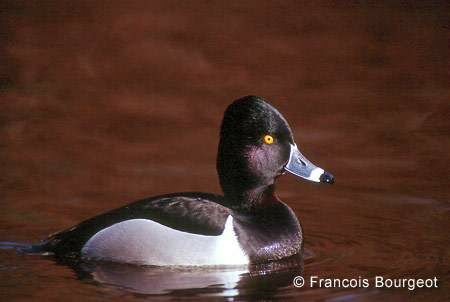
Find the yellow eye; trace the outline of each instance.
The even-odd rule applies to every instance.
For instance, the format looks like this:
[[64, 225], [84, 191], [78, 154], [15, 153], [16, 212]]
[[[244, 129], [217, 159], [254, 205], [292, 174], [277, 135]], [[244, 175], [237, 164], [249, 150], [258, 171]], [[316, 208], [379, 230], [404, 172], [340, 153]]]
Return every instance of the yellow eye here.
[[274, 138], [270, 135], [265, 135], [263, 139], [264, 141], [264, 143], [269, 144], [273, 144], [274, 140]]

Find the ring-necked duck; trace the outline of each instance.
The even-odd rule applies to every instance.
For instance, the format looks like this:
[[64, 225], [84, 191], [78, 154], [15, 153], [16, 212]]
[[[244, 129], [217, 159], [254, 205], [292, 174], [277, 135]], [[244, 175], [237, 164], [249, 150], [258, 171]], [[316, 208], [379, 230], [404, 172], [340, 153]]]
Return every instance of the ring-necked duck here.
[[217, 161], [217, 169], [224, 196], [194, 192], [186, 193], [177, 193], [144, 199], [94, 217], [64, 231], [52, 235], [34, 247], [34, 251], [51, 252], [59, 256], [79, 256], [90, 259], [150, 265], [239, 265], [277, 260], [301, 253], [303, 244], [302, 229], [293, 211], [275, 196], [275, 179], [286, 171], [314, 182], [333, 183], [334, 177], [305, 158], [298, 149], [287, 121], [276, 109], [260, 97], [248, 96], [234, 101], [226, 110], [221, 127]]

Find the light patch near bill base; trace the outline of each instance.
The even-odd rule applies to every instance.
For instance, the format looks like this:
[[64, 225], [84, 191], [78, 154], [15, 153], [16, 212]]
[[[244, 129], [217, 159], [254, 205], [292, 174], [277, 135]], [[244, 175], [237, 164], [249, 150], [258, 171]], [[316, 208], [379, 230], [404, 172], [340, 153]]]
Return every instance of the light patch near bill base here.
[[325, 172], [323, 169], [316, 166], [305, 157], [299, 150], [296, 144], [291, 144], [290, 158], [288, 162], [285, 167], [286, 170], [291, 173], [298, 176], [310, 181], [316, 182], [320, 182], [320, 177]]

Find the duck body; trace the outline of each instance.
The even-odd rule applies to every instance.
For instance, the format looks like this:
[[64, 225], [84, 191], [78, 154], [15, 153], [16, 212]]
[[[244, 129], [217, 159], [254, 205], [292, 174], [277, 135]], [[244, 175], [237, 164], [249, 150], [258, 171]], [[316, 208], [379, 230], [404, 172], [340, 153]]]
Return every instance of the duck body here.
[[275, 195], [275, 179], [287, 171], [311, 181], [333, 183], [333, 176], [309, 162], [298, 150], [287, 122], [275, 108], [259, 97], [249, 96], [235, 101], [226, 110], [222, 124], [217, 161], [217, 168], [224, 195], [194, 192], [175, 193], [144, 199], [94, 217], [64, 231], [53, 234], [34, 247], [33, 251], [50, 252], [58, 256], [148, 265], [186, 265], [190, 266], [219, 265], [245, 265], [277, 260], [302, 253], [303, 239], [301, 226], [294, 212]]
[[274, 199], [257, 213], [237, 213], [221, 204], [225, 198], [218, 195], [194, 192], [185, 192], [165, 195], [144, 199], [94, 217], [66, 230], [50, 236], [40, 246], [41, 250], [68, 257], [82, 257], [86, 259], [130, 263], [144, 265], [191, 265], [195, 266], [214, 265], [243, 265], [281, 259], [299, 253], [302, 248], [302, 233], [300, 225], [295, 215], [287, 205]]

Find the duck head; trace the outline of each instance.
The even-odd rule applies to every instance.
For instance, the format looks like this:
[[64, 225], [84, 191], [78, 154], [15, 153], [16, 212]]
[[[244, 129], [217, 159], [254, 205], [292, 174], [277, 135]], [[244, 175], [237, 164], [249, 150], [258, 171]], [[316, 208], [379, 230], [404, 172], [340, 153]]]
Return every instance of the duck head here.
[[242, 204], [242, 200], [256, 198], [268, 190], [273, 192], [273, 185], [277, 177], [287, 172], [310, 181], [332, 184], [335, 178], [329, 173], [318, 167], [308, 160], [300, 151], [294, 140], [292, 132], [285, 118], [272, 106], [262, 98], [254, 96], [247, 96], [235, 101], [226, 109], [221, 127], [217, 161], [217, 167], [221, 186], [227, 199]]

